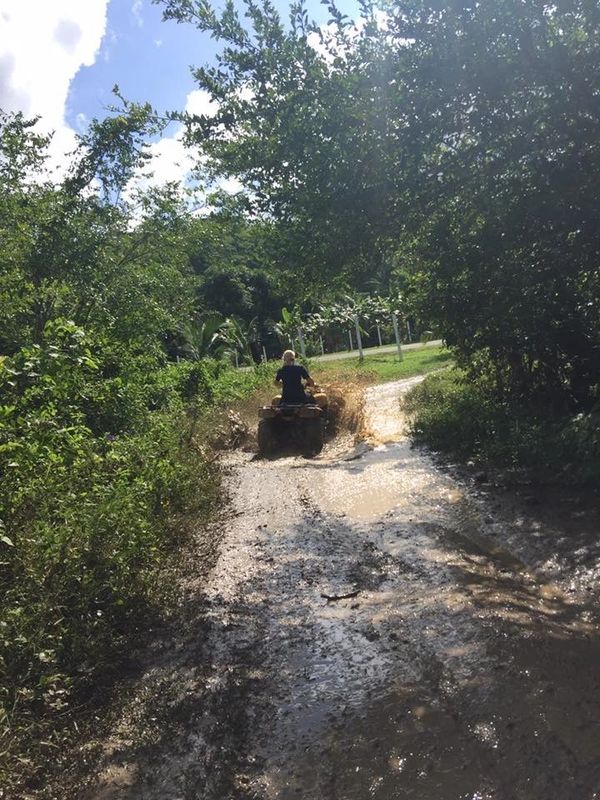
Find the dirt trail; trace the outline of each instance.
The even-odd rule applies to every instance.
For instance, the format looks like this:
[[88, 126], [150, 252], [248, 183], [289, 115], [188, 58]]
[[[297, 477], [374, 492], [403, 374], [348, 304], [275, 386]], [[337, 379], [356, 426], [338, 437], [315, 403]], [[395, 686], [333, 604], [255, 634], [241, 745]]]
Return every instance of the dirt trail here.
[[598, 620], [589, 599], [597, 585], [598, 552], [581, 545], [592, 537], [589, 520], [573, 517], [580, 558], [564, 536], [564, 557], [547, 556], [561, 540], [558, 519], [549, 522], [493, 506], [482, 488], [476, 491], [437, 467], [429, 456], [412, 449], [399, 424], [398, 399], [414, 379], [367, 390], [366, 411], [371, 447], [344, 454], [328, 449], [314, 461], [293, 457], [267, 460], [240, 454], [234, 458], [230, 482], [234, 512], [219, 559], [201, 596], [192, 585], [182, 607], [183, 624], [148, 671], [104, 751], [101, 768], [91, 787], [77, 795], [88, 800], [288, 800], [418, 799], [425, 800], [593, 800], [600, 798], [600, 642]]

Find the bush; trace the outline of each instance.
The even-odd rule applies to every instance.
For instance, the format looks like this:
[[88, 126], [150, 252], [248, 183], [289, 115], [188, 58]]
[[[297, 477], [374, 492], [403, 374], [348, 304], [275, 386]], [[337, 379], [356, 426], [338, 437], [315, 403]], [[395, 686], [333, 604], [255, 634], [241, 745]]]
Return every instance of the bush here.
[[450, 451], [467, 456], [478, 452], [483, 442], [489, 442], [497, 432], [498, 422], [496, 410], [489, 404], [489, 399], [479, 385], [469, 381], [461, 371], [454, 369], [430, 376], [411, 391], [404, 401], [405, 408], [411, 420], [411, 432], [414, 437], [422, 440], [435, 449]]
[[509, 405], [498, 400], [493, 382], [483, 374], [477, 379], [471, 379], [459, 369], [453, 369], [429, 377], [411, 391], [405, 400], [405, 409], [409, 416], [411, 433], [414, 438], [436, 450], [452, 453], [460, 457], [494, 461], [498, 465], [535, 470], [539, 479], [584, 483], [596, 481], [600, 478], [600, 413], [596, 410], [587, 414], [551, 418], [539, 416], [531, 407]]
[[197, 459], [184, 441], [185, 421], [180, 414], [155, 414], [144, 433], [103, 443], [81, 435], [76, 456], [67, 460], [53, 459], [47, 469], [30, 469], [24, 464], [18, 493], [13, 494], [11, 508], [4, 508], [4, 557], [2, 565], [2, 605], [0, 613], [0, 661], [5, 698], [12, 705], [22, 690], [28, 698], [45, 703], [54, 703], [56, 679], [67, 686], [76, 675], [94, 671], [89, 667], [104, 649], [112, 650], [131, 613], [142, 606], [147, 594], [150, 570], [173, 544], [173, 531], [169, 524], [177, 514], [211, 501], [219, 482], [215, 471]]
[[162, 365], [154, 355], [125, 353], [108, 378], [102, 374], [115, 355], [115, 348], [91, 347], [83, 331], [68, 322], [49, 327], [43, 344], [23, 349], [0, 362], [0, 391], [6, 402], [0, 408], [0, 478], [4, 487], [0, 500], [0, 738], [12, 728], [13, 748], [19, 745], [14, 733], [25, 718], [36, 719], [36, 725], [69, 708], [76, 693], [119, 665], [115, 656], [132, 632], [162, 598], [156, 589], [155, 570], [181, 541], [182, 515], [205, 520], [217, 498], [220, 474], [208, 451], [214, 406], [244, 395], [265, 379], [265, 368], [237, 372], [211, 360]]

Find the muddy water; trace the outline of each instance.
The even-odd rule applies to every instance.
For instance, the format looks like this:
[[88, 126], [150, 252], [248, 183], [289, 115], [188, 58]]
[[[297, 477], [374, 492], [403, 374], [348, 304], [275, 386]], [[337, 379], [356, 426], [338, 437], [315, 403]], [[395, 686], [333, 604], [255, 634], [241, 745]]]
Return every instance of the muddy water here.
[[432, 800], [591, 800], [600, 798], [600, 640], [596, 612], [571, 576], [544, 569], [545, 559], [515, 545], [532, 520], [506, 521], [482, 498], [436, 467], [428, 456], [411, 448], [403, 432], [398, 400], [413, 380], [370, 389], [365, 400], [370, 446], [345, 454], [327, 452], [313, 461], [290, 457], [267, 461], [246, 456], [234, 463], [231, 484], [236, 514], [203, 597], [202, 615], [192, 619], [175, 647], [179, 654], [153, 667], [145, 714], [159, 706], [168, 731], [143, 746], [110, 747], [94, 789], [85, 797], [159, 799], [337, 800], [405, 798]]

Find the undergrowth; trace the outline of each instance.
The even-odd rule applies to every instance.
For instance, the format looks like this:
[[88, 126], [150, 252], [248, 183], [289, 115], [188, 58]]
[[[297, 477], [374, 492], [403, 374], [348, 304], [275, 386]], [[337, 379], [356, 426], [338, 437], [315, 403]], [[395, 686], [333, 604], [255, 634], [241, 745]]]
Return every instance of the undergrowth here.
[[501, 466], [534, 472], [539, 481], [590, 484], [600, 480], [600, 410], [568, 416], [548, 416], [531, 408], [500, 402], [485, 377], [473, 380], [457, 367], [428, 377], [408, 394], [404, 401], [413, 438], [436, 450], [452, 453], [460, 457], [492, 462]]
[[32, 788], [42, 775], [40, 757], [60, 748], [65, 725], [76, 706], [89, 701], [111, 683], [133, 638], [164, 608], [168, 590], [157, 576], [185, 539], [192, 521], [196, 527], [209, 519], [219, 502], [220, 472], [211, 447], [219, 409], [253, 391], [265, 380], [264, 367], [242, 373], [210, 360], [158, 366], [143, 355], [120, 354], [119, 368], [111, 378], [115, 353], [91, 347], [80, 330], [68, 323], [49, 330], [45, 343], [0, 360], [0, 475], [3, 485], [0, 516], [0, 786], [13, 787], [25, 777]]

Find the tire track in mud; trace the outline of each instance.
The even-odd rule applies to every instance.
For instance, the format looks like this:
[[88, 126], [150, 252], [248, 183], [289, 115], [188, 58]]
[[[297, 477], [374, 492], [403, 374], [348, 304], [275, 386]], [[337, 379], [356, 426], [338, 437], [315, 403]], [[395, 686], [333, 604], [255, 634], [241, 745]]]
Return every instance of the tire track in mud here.
[[[314, 800], [413, 798], [420, 800], [594, 800], [600, 797], [600, 697], [597, 666], [600, 654], [597, 618], [584, 597], [550, 580], [514, 548], [515, 534], [497, 513], [491, 525], [487, 500], [475, 496], [402, 438], [397, 399], [415, 380], [368, 389], [365, 403], [372, 449], [355, 458], [328, 454], [311, 461], [290, 457], [268, 460], [239, 455], [232, 459], [232, 516], [217, 563], [173, 645], [174, 653], [149, 672], [137, 722], [128, 717], [105, 749], [104, 764], [85, 800], [285, 800], [299, 797]], [[155, 719], [156, 735], [141, 736], [140, 727]], [[356, 592], [356, 597], [330, 602], [323, 598]]]

